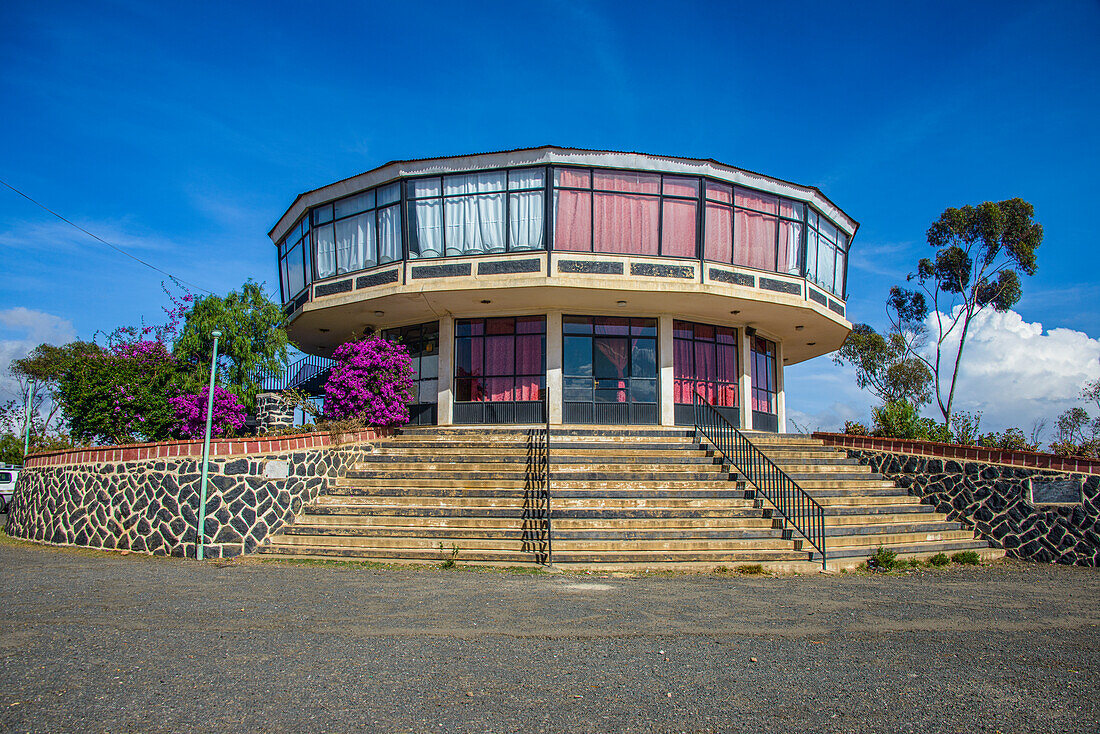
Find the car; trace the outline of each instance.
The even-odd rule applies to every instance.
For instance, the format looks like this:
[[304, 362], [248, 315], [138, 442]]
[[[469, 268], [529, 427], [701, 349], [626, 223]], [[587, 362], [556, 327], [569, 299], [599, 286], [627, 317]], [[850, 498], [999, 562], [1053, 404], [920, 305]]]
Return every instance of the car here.
[[13, 497], [15, 486], [21, 467], [9, 465], [0, 465], [0, 513], [6, 513]]

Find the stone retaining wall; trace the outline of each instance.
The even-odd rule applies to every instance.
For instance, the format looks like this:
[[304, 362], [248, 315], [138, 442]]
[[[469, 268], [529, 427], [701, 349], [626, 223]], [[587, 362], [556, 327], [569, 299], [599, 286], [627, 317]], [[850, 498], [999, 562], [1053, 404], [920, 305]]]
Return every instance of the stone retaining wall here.
[[[1036, 561], [1100, 567], [1100, 475], [1058, 472], [1033, 468], [892, 452], [848, 448], [848, 455], [891, 479], [950, 518], [974, 528], [982, 537], [1012, 556]], [[1057, 504], [1032, 503], [1031, 482], [1037, 480], [1067, 480], [1080, 482], [1080, 501]]]
[[[19, 477], [7, 523], [9, 536], [56, 544], [138, 551], [161, 555], [195, 557], [202, 442], [167, 442], [158, 444], [92, 448], [31, 456]], [[222, 440], [212, 442], [205, 528], [205, 557], [230, 557], [254, 551], [267, 537], [294, 518], [304, 503], [312, 501], [372, 449], [369, 442], [378, 438], [378, 431], [368, 430], [339, 437], [319, 433], [275, 438]]]

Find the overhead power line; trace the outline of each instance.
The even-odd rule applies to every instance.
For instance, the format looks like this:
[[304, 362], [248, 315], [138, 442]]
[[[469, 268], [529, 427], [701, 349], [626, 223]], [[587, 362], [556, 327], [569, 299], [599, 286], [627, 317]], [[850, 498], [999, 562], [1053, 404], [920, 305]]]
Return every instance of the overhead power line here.
[[213, 292], [182, 279], [132, 254], [124, 249], [105, 240], [49, 208], [15, 187], [0, 179], [0, 183], [6, 187], [55, 217], [123, 255], [153, 270], [166, 276], [175, 282], [188, 286], [202, 292], [213, 295]]

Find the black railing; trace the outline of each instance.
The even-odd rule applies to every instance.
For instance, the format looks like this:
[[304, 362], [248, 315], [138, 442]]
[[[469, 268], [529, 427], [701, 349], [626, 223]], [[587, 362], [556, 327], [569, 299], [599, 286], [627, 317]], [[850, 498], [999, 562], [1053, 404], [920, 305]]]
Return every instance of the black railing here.
[[550, 460], [551, 444], [550, 397], [550, 389], [548, 385], [544, 388], [544, 403], [545, 433], [544, 440], [545, 450], [543, 456], [545, 512], [545, 518], [547, 549], [547, 565], [553, 564], [552, 548], [551, 488], [551, 464]]
[[694, 398], [694, 429], [710, 442], [724, 457], [779, 513], [821, 556], [822, 567], [826, 568], [826, 553], [824, 515], [824, 509], [729, 421], [708, 401], [696, 394]]
[[261, 390], [270, 391], [277, 391], [307, 387], [314, 387], [335, 362], [331, 359], [314, 355], [307, 355], [288, 365], [282, 376], [275, 376], [268, 373], [258, 373], [255, 378]]

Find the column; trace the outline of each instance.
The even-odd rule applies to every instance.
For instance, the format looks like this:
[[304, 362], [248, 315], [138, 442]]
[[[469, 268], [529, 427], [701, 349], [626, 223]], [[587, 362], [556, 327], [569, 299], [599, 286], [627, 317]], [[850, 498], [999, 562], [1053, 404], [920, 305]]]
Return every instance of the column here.
[[741, 430], [751, 430], [753, 426], [752, 414], [751, 385], [751, 360], [752, 356], [750, 339], [746, 334], [746, 328], [740, 328], [738, 334], [740, 354], [739, 365], [740, 372], [739, 381], [740, 405], [740, 414]]
[[775, 345], [776, 383], [777, 394], [776, 399], [778, 433], [782, 433], [786, 432], [786, 420], [784, 378], [783, 345], [781, 341], [776, 341]]
[[563, 424], [563, 344], [562, 311], [552, 311], [547, 314], [546, 321], [546, 382], [551, 398], [549, 407], [551, 424], [559, 425]]
[[660, 415], [660, 423], [664, 426], [675, 426], [674, 383], [674, 342], [673, 315], [660, 315], [658, 319], [658, 335], [657, 344], [659, 375]]
[[453, 386], [455, 333], [453, 315], [447, 314], [440, 317], [439, 322], [439, 346], [437, 407], [438, 425], [451, 425], [453, 421]]

